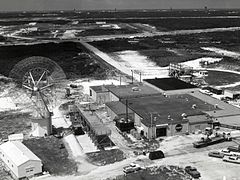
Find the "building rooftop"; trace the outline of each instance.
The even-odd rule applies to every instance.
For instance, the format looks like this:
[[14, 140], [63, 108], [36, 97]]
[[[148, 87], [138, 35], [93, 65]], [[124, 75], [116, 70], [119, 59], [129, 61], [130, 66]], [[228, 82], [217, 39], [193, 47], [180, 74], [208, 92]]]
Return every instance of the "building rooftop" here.
[[143, 83], [139, 84], [124, 85], [112, 87], [108, 87], [109, 91], [119, 98], [122, 99], [133, 98], [147, 96], [151, 96], [156, 95], [161, 93], [157, 90], [145, 84], [141, 84]]
[[98, 93], [103, 92], [108, 92], [108, 88], [111, 87], [115, 87], [115, 85], [103, 85], [99, 86], [90, 86], [91, 89]]
[[103, 135], [109, 135], [111, 134], [111, 130], [104, 125], [98, 116], [96, 116], [93, 112], [88, 109], [87, 109], [82, 106], [77, 104], [77, 106], [80, 112], [85, 119], [87, 123], [90, 127], [93, 132], [98, 136]]
[[42, 161], [31, 151], [22, 143], [18, 141], [9, 141], [5, 143], [4, 144], [0, 145], [0, 151], [1, 151], [8, 156], [9, 159], [17, 166], [18, 166], [25, 163], [30, 160], [38, 161]]
[[143, 80], [145, 81], [156, 87], [165, 91], [172, 90], [188, 89], [197, 88], [197, 86], [190, 84], [175, 78], [157, 78], [153, 79], [147, 79]]
[[204, 94], [200, 92], [193, 92], [195, 93], [191, 93], [191, 95], [199, 99], [200, 99], [205, 102], [214, 105], [212, 106], [216, 106], [217, 105], [220, 110], [217, 110], [217, 111], [213, 109], [214, 110], [206, 110], [206, 113], [209, 115], [217, 118], [218, 117], [222, 117], [233, 116], [240, 115], [240, 110], [239, 108], [224, 102], [220, 100], [214, 98], [208, 95]]
[[187, 120], [182, 117], [183, 113], [184, 113], [188, 116], [205, 115], [204, 111], [219, 111], [220, 109], [211, 104], [209, 104], [199, 99], [188, 94], [180, 94], [182, 95], [177, 95], [165, 96], [161, 95], [149, 97], [144, 97], [132, 99], [129, 100], [129, 107], [136, 113], [143, 118], [142, 122], [147, 126], [151, 125], [151, 117], [150, 113], [152, 113], [153, 117], [156, 117], [156, 121], [155, 123], [156, 125], [160, 124], [177, 123], [185, 122]]
[[[111, 109], [115, 114], [120, 115], [126, 114], [126, 104], [125, 106], [124, 102], [117, 101], [113, 101], [111, 102], [107, 102], [105, 105]], [[129, 108], [128, 113], [132, 113], [134, 112], [130, 109]]]

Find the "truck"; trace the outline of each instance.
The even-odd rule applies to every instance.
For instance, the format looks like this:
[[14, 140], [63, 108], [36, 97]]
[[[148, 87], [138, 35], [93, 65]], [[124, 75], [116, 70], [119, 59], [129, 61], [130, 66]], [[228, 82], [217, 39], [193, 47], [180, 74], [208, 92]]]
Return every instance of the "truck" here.
[[198, 171], [197, 170], [195, 167], [190, 166], [186, 166], [185, 168], [185, 172], [187, 173], [194, 178], [200, 178], [201, 176], [200, 172]]

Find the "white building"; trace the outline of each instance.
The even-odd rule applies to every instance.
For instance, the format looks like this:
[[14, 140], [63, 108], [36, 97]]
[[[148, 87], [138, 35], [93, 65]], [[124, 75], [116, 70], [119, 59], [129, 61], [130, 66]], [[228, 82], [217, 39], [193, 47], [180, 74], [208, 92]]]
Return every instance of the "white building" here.
[[42, 172], [42, 163], [40, 159], [32, 152], [22, 143], [18, 141], [9, 141], [5, 143], [0, 145], [0, 156], [4, 163], [7, 170], [9, 170], [12, 175], [15, 179], [20, 179], [26, 177], [32, 176], [36, 174], [38, 174]]

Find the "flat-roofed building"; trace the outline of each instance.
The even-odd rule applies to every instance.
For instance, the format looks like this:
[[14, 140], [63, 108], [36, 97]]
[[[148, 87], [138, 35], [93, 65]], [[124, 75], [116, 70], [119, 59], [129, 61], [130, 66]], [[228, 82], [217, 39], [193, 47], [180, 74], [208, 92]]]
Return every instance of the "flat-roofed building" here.
[[[133, 111], [130, 109], [128, 108], [127, 110], [126, 104], [123, 103], [125, 102], [115, 101], [111, 101], [113, 102], [108, 102], [105, 104], [107, 109], [107, 112], [111, 119], [112, 120], [114, 120], [116, 118], [120, 119], [122, 118], [126, 119], [127, 116], [129, 120], [130, 119], [133, 119]], [[128, 116], [125, 114], [128, 113]]]
[[111, 87], [116, 87], [113, 85], [102, 85], [100, 86], [90, 86], [89, 88], [90, 92], [88, 93], [90, 93], [90, 97], [97, 103], [99, 104], [103, 104], [110, 101], [110, 99], [109, 90], [106, 88]]
[[144, 82], [148, 85], [156, 89], [162, 93], [164, 93], [168, 95], [175, 94], [183, 94], [191, 92], [199, 91], [199, 88], [196, 86], [178, 79], [176, 78], [157, 78], [153, 79], [145, 79]]
[[19, 179], [32, 176], [36, 174], [38, 174], [42, 173], [42, 163], [40, 159], [22, 143], [18, 141], [9, 141], [0, 145], [0, 156], [3, 161], [5, 165], [6, 169], [8, 169], [12, 175], [15, 179]]
[[162, 136], [168, 136], [184, 134], [190, 131], [196, 131], [197, 129], [202, 130], [209, 126], [210, 118], [209, 120], [205, 111], [218, 111], [222, 109], [216, 107], [188, 94], [179, 94], [177, 95], [170, 95], [166, 96], [162, 95], [130, 99], [128, 103], [129, 108], [134, 112], [134, 119], [136, 128], [140, 130], [140, 133], [149, 138], [154, 138]]
[[161, 93], [157, 90], [143, 83], [138, 83], [140, 84], [121, 85], [121, 86], [108, 87], [108, 89], [110, 93], [110, 101], [119, 101], [124, 99], [128, 99], [140, 97], [152, 96], [160, 94]]

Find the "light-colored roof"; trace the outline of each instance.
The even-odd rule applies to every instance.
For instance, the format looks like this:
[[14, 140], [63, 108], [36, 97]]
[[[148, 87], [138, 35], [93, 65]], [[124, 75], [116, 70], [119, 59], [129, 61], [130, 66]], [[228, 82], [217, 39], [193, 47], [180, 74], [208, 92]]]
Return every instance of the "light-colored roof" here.
[[17, 166], [21, 165], [25, 163], [30, 160], [38, 161], [42, 161], [31, 151], [22, 143], [18, 141], [9, 141], [1, 145], [0, 146], [0, 150]]
[[22, 141], [24, 137], [23, 134], [24, 133], [21, 133], [17, 134], [12, 134], [8, 136], [9, 141], [16, 141], [17, 140]]
[[129, 85], [124, 85], [112, 87], [108, 87], [106, 88], [110, 90], [109, 91], [118, 97], [118, 98], [123, 99], [133, 98], [140, 97], [150, 96], [157, 95], [161, 94], [160, 91], [153, 88], [148, 85], [144, 84], [131, 84]]
[[90, 126], [91, 130], [95, 133], [95, 135], [99, 136], [102, 135], [109, 135], [111, 134], [111, 130], [103, 124], [100, 118], [94, 114], [89, 110], [84, 109], [81, 105], [77, 104], [77, 106], [80, 112], [82, 117], [86, 120], [86, 123]]

